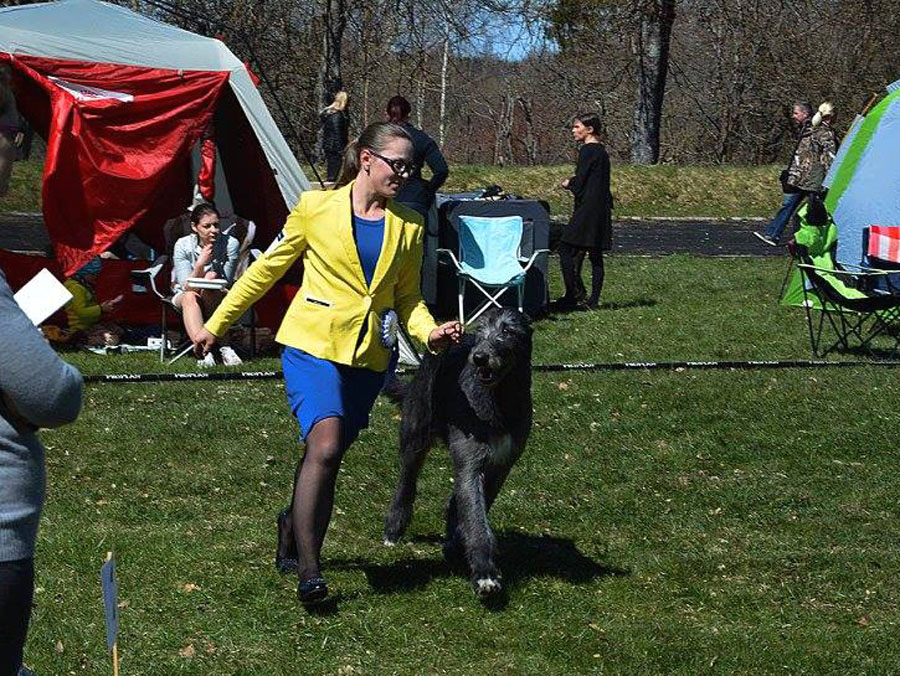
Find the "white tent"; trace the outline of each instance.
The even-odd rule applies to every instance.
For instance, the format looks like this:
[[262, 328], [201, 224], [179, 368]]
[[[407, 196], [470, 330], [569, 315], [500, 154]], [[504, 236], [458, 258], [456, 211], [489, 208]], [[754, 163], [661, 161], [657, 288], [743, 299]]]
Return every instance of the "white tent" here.
[[309, 189], [309, 183], [274, 121], [242, 62], [220, 40], [204, 37], [146, 17], [119, 6], [95, 0], [61, 0], [61, 1], [11, 7], [0, 9], [0, 51], [4, 52], [78, 61], [94, 61], [179, 70], [229, 71], [229, 85], [241, 104], [276, 174], [276, 179], [289, 209], [295, 205], [302, 191]]
[[[90, 72], [76, 69], [84, 64], [99, 64], [108, 70], [118, 65], [137, 68], [142, 74], [154, 68], [169, 74], [173, 71], [187, 79], [199, 73], [224, 74], [228, 78], [225, 87], [233, 94], [267, 162], [284, 203], [285, 214], [295, 205], [301, 192], [309, 188], [309, 183], [271, 116], [246, 67], [220, 40], [204, 37], [143, 16], [123, 7], [94, 0], [63, 0], [55, 2], [0, 8], [0, 58], [12, 66], [17, 96], [32, 86], [29, 75], [42, 87], [40, 103], [46, 108], [48, 100], [53, 104], [60, 93], [52, 88], [57, 85], [76, 98], [85, 92], [88, 98], [124, 96], [116, 92], [127, 92], [131, 82], [126, 71], [119, 87], [100, 88], [77, 75]], [[120, 231], [135, 224], [121, 224], [122, 216], [116, 215], [118, 219], [75, 224], [95, 232], [94, 249], [108, 245], [116, 227]], [[53, 214], [48, 212], [46, 183], [48, 176], [45, 171], [45, 220], [61, 260], [83, 260], [88, 253], [72, 245], [70, 254], [57, 245], [65, 233], [54, 232]], [[240, 158], [251, 135], [245, 134], [240, 140], [233, 140], [232, 157]], [[282, 225], [271, 223], [262, 231], [271, 239]], [[59, 67], [76, 76], [57, 77]], [[96, 212], [94, 204], [82, 210], [88, 215]], [[178, 152], [188, 157], [191, 150], [178, 146]], [[20, 102], [20, 110], [28, 117], [28, 106]], [[55, 130], [51, 127], [40, 131], [52, 136]], [[217, 137], [216, 144], [221, 151], [224, 139]], [[142, 158], [137, 159], [130, 166], [142, 166]], [[240, 160], [232, 160], [232, 167], [239, 165]], [[38, 105], [31, 102], [32, 115]], [[106, 223], [115, 222], [120, 224], [108, 227]], [[56, 130], [57, 136], [68, 132]]]

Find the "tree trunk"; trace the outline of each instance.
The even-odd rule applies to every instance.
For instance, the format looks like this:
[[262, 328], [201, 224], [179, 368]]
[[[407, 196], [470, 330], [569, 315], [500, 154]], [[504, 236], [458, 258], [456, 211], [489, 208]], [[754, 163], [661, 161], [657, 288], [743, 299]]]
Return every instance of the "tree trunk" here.
[[446, 100], [449, 46], [449, 37], [445, 36], [444, 41], [441, 74], [440, 105], [439, 134], [439, 146], [444, 147], [445, 125]]
[[512, 132], [514, 99], [511, 95], [505, 94], [501, 101], [500, 117], [496, 124], [494, 156], [494, 165], [505, 166], [508, 164], [514, 164], [514, 159], [512, 151], [511, 136]]
[[637, 164], [655, 164], [659, 161], [660, 127], [668, 66], [671, 32], [675, 17], [675, 0], [641, 0], [637, 7], [638, 23], [632, 43], [632, 49], [636, 62], [638, 88], [631, 134], [631, 162]]
[[518, 102], [522, 110], [525, 126], [525, 133], [523, 142], [529, 166], [537, 164], [538, 146], [538, 142], [535, 133], [535, 127], [531, 102], [520, 95]]
[[423, 111], [425, 102], [424, 89], [425, 70], [424, 65], [421, 65], [419, 76], [417, 80], [416, 113], [416, 125], [421, 129], [423, 126]]
[[342, 41], [347, 22], [346, 7], [345, 0], [321, 0], [322, 42], [322, 47], [316, 85], [316, 98], [321, 108], [331, 104], [335, 93], [343, 88], [341, 63], [342, 51]]
[[363, 96], [363, 113], [362, 128], [368, 127], [369, 121], [369, 87], [370, 79], [368, 73], [364, 79]]

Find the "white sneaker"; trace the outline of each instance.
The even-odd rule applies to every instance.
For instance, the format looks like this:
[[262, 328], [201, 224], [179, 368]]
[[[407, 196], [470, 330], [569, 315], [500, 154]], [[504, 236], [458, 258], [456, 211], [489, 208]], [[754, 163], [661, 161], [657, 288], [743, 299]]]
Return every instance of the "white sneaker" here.
[[203, 359], [197, 360], [198, 366], [202, 368], [211, 368], [216, 365], [214, 356], [212, 352], [208, 352]]
[[775, 247], [779, 246], [779, 242], [762, 232], [754, 231], [753, 235], [763, 242], [770, 246]]
[[218, 349], [223, 362], [227, 366], [235, 366], [240, 365], [243, 363], [241, 359], [233, 349], [229, 346], [223, 346]]

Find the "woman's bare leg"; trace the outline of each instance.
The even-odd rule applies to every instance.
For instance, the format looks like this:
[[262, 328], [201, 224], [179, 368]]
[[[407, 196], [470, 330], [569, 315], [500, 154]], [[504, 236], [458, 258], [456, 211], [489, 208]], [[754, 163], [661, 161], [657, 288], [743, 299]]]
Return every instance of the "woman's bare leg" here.
[[204, 321], [202, 308], [200, 298], [195, 291], [188, 290], [181, 295], [175, 305], [180, 308], [185, 329], [190, 339], [193, 341], [203, 327]]

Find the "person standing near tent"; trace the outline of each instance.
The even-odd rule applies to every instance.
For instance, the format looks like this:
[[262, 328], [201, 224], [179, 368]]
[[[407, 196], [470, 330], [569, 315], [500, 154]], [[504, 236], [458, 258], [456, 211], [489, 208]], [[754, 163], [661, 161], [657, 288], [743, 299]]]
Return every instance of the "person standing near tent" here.
[[816, 186], [815, 191], [820, 191], [837, 153], [838, 148], [840, 144], [833, 126], [836, 116], [833, 104], [827, 101], [821, 104], [812, 119], [813, 139], [813, 157], [808, 179], [809, 183]]
[[302, 284], [285, 316], [275, 340], [284, 345], [282, 359], [287, 397], [307, 447], [295, 477], [292, 505], [279, 516], [279, 550], [275, 561], [281, 571], [290, 569], [289, 545], [292, 539], [297, 552], [298, 598], [305, 604], [323, 599], [329, 591], [321, 572], [320, 553], [332, 512], [336, 481], [342, 457], [361, 429], [368, 426], [369, 413], [382, 386], [396, 339], [398, 321], [433, 352], [460, 341], [464, 330], [457, 320], [438, 326], [422, 301], [419, 283], [424, 230], [420, 216], [394, 199], [413, 170], [413, 142], [404, 127], [382, 121], [369, 125], [345, 153], [356, 158], [356, 180], [334, 191], [305, 191], [286, 222], [283, 241], [255, 262], [238, 281], [194, 341], [197, 356], [208, 352], [227, 328], [275, 283], [299, 257], [305, 266]]
[[[404, 128], [412, 139], [414, 147], [412, 173], [397, 196], [397, 201], [413, 209], [426, 218], [436, 193], [449, 176], [449, 169], [446, 161], [436, 142], [427, 134], [410, 123], [411, 105], [405, 97], [397, 95], [389, 100], [386, 107], [386, 115], [388, 120]], [[426, 181], [422, 176], [422, 169], [427, 164], [433, 176]]]
[[333, 182], [337, 179], [343, 157], [343, 153], [348, 141], [348, 120], [347, 115], [348, 93], [342, 90], [336, 93], [331, 104], [320, 112], [320, 121], [322, 132], [322, 150], [326, 160], [326, 169], [327, 181]]
[[561, 235], [559, 246], [560, 265], [565, 286], [565, 294], [555, 302], [555, 310], [570, 310], [577, 307], [580, 276], [576, 261], [580, 252], [585, 252], [591, 263], [591, 294], [584, 302], [587, 307], [594, 308], [598, 306], [604, 279], [603, 251], [609, 251], [612, 242], [610, 178], [610, 165], [608, 155], [600, 139], [601, 121], [596, 114], [582, 114], [574, 118], [572, 126], [573, 139], [582, 144], [579, 152], [575, 175], [561, 182], [561, 187], [570, 190], [575, 197], [573, 215]]
[[824, 179], [836, 153], [837, 141], [834, 131], [831, 125], [834, 119], [834, 109], [831, 103], [826, 102], [822, 104], [815, 118], [811, 119], [812, 107], [808, 102], [795, 102], [792, 111], [792, 119], [800, 128], [798, 141], [789, 166], [782, 172], [781, 179], [784, 196], [782, 206], [764, 232], [755, 231], [753, 235], [770, 246], [778, 246], [780, 239], [790, 220], [801, 204], [811, 193], [821, 190]]
[[13, 163], [19, 157], [19, 149], [23, 144], [25, 136], [25, 130], [22, 119], [17, 108], [11, 84], [11, 75], [8, 66], [0, 66], [0, 198], [8, 193]]
[[79, 371], [59, 358], [15, 301], [4, 275], [0, 270], [0, 352], [3, 356], [3, 364], [0, 368], [0, 676], [14, 676], [19, 672], [31, 611], [34, 586], [34, 556], [36, 539], [45, 490], [45, 450], [36, 434], [39, 427], [51, 428], [74, 422], [81, 408], [83, 384]]

